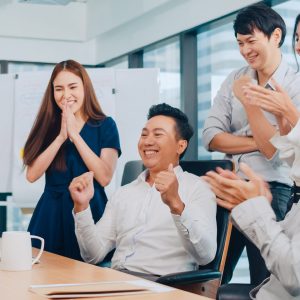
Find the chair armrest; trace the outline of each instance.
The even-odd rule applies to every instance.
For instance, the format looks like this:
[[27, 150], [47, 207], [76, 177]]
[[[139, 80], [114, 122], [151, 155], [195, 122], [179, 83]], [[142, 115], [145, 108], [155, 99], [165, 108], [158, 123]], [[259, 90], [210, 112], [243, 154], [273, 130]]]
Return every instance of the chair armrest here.
[[199, 270], [183, 272], [168, 274], [160, 277], [156, 282], [167, 285], [171, 286], [177, 284], [188, 284], [205, 282], [210, 280], [217, 279], [221, 278], [221, 272], [211, 269], [206, 269], [202, 270]]

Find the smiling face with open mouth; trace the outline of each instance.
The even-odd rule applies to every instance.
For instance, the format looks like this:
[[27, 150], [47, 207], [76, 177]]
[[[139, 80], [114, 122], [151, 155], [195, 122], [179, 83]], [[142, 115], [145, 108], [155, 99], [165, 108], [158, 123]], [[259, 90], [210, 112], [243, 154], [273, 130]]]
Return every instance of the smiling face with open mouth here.
[[54, 95], [55, 101], [61, 110], [64, 103], [67, 102], [68, 106], [71, 108], [72, 112], [76, 115], [80, 113], [84, 100], [84, 90], [83, 83], [80, 77], [71, 72], [63, 70], [56, 77], [53, 82]]
[[259, 71], [263, 71], [268, 68], [274, 64], [274, 53], [278, 47], [278, 39], [274, 39], [274, 34], [269, 38], [262, 32], [255, 28], [252, 33], [244, 35], [237, 33], [237, 40], [239, 48], [241, 54], [247, 62], [254, 70]]
[[178, 138], [176, 130], [176, 124], [173, 118], [167, 116], [159, 115], [148, 120], [145, 126], [142, 130], [141, 136], [139, 140], [138, 147], [139, 153], [143, 161], [144, 166], [151, 172], [156, 173], [167, 169], [171, 162], [175, 167], [178, 163], [180, 154], [183, 152], [186, 147], [186, 143], [182, 140]]

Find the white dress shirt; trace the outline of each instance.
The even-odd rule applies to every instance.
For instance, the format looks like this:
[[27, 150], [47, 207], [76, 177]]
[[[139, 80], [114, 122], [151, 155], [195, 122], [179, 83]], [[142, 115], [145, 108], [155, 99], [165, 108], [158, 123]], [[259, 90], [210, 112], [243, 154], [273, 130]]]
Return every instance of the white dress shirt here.
[[300, 119], [294, 128], [290, 132], [287, 136], [280, 136], [278, 132], [272, 137], [271, 142], [276, 148], [280, 150], [279, 153], [279, 157], [290, 165], [291, 169], [290, 170], [290, 176], [297, 186], [300, 186]]
[[270, 278], [266, 280], [258, 287], [253, 290], [250, 294], [252, 299], [265, 300], [300, 300], [300, 204], [294, 204], [292, 208], [283, 221], [277, 222], [276, 217], [267, 199], [263, 197], [259, 197], [250, 199], [235, 207], [232, 211], [232, 218], [234, 223], [259, 249], [271, 274]]
[[121, 269], [158, 275], [164, 275], [169, 273], [196, 270], [198, 265], [204, 265], [212, 261], [215, 255], [217, 245], [216, 240], [217, 233], [216, 218], [216, 203], [215, 196], [210, 189], [207, 183], [197, 176], [182, 170], [178, 165], [174, 170], [179, 183], [179, 196], [186, 206], [181, 216], [171, 214], [168, 206], [163, 203], [159, 192], [145, 181], [147, 171], [142, 172], [135, 181], [118, 189], [112, 198], [108, 202], [102, 218], [95, 225], [89, 208], [74, 215], [75, 223], [75, 230], [82, 257], [86, 262], [95, 263], [101, 262], [107, 253], [114, 248], [116, 248], [112, 261], [112, 268]]
[[[232, 218], [235, 224], [260, 250], [262, 255], [271, 274], [269, 278], [259, 286], [252, 291], [250, 295], [252, 299], [265, 300], [300, 300], [300, 203], [294, 205], [283, 221], [276, 223], [276, 217], [267, 200], [263, 197], [258, 197], [246, 201], [232, 210]], [[300, 121], [299, 121], [287, 136], [281, 136], [277, 133], [270, 141], [279, 151], [279, 157], [291, 166], [290, 176], [300, 187]]]

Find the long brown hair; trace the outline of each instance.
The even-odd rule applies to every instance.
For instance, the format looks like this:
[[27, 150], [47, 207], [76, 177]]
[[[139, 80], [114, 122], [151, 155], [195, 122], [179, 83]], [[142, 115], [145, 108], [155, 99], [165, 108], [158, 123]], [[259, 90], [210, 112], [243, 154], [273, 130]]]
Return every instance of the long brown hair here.
[[[298, 14], [296, 18], [293, 31], [292, 40], [292, 46], [295, 59], [297, 66], [297, 73], [299, 70], [299, 65], [296, 52], [295, 47], [296, 43], [295, 41], [296, 37], [296, 33], [298, 25], [300, 21], [300, 14]], [[298, 38], [300, 38], [299, 36]]]
[[[25, 144], [23, 162], [25, 166], [30, 166], [34, 161], [54, 140], [59, 134], [61, 127], [61, 110], [56, 103], [54, 97], [54, 91], [53, 82], [57, 76], [62, 71], [69, 71], [82, 79], [84, 91], [84, 99], [82, 108], [82, 114], [88, 118], [94, 120], [103, 120], [105, 115], [100, 106], [90, 79], [84, 67], [74, 60], [67, 60], [61, 62], [56, 65], [52, 73], [48, 84], [38, 113], [28, 138]], [[66, 165], [64, 153], [65, 151], [65, 144], [63, 144], [51, 165], [54, 168], [58, 170], [66, 170]]]

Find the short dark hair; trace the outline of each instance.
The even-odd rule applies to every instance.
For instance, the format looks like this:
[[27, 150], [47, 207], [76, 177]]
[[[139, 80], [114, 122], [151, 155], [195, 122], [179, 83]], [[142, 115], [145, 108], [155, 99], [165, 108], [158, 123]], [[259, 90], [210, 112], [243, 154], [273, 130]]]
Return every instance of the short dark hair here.
[[297, 73], [299, 70], [299, 66], [297, 57], [295, 49], [295, 45], [296, 33], [298, 25], [300, 21], [300, 14], [298, 14], [295, 20], [294, 29], [293, 28], [292, 43], [293, 51], [295, 58], [297, 66]]
[[[150, 107], [147, 118], [148, 120], [156, 116], [162, 115], [165, 116], [173, 118], [176, 124], [175, 129], [177, 135], [179, 139], [181, 139], [186, 140], [188, 144], [190, 139], [193, 135], [194, 131], [192, 127], [189, 123], [188, 117], [181, 110], [177, 108], [175, 108], [165, 103], [161, 103], [161, 104], [154, 105]], [[187, 149], [187, 147], [184, 152], [180, 155], [180, 159], [183, 157]]]
[[282, 34], [280, 43], [279, 44], [279, 48], [283, 44], [286, 34], [286, 26], [284, 21], [280, 15], [275, 11], [271, 8], [265, 4], [261, 3], [257, 3], [246, 7], [240, 11], [237, 15], [233, 25], [235, 36], [236, 38], [238, 33], [243, 35], [252, 34], [256, 28], [257, 29], [262, 32], [270, 39], [271, 36], [274, 30], [277, 28], [281, 29]]

